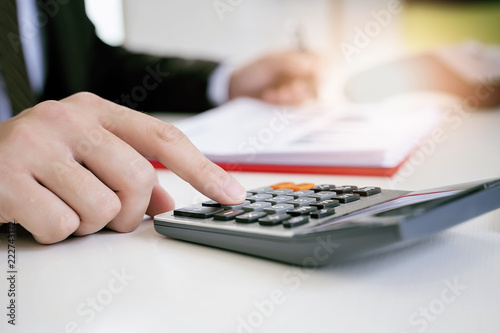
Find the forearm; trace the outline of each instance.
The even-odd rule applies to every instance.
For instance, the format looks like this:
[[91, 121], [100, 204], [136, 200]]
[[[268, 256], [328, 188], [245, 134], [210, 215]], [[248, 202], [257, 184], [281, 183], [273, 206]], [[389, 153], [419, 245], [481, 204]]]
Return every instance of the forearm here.
[[[198, 112], [206, 110], [213, 106], [207, 96], [209, 77], [218, 64], [212, 61], [190, 60], [173, 57], [160, 57], [128, 52], [124, 49], [101, 44], [96, 47], [97, 52], [92, 65], [91, 76], [89, 80], [89, 90], [105, 98], [131, 108], [143, 111], [155, 111]], [[103, 62], [102, 59], [111, 59]]]

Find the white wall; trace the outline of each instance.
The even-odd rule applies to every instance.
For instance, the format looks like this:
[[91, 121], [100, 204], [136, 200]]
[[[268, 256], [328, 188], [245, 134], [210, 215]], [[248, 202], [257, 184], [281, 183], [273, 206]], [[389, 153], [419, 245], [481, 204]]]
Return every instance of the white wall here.
[[[87, 12], [94, 23], [101, 38], [112, 45], [124, 44], [130, 49], [158, 54], [174, 54], [192, 57], [206, 57], [218, 60], [225, 59], [240, 61], [271, 50], [296, 47], [295, 33], [298, 26], [303, 29], [307, 46], [312, 49], [330, 55], [336, 53], [341, 61], [345, 62], [346, 58], [341, 49], [342, 43], [352, 44], [356, 41], [357, 33], [375, 20], [373, 13], [388, 12], [391, 3], [397, 0], [231, 0], [86, 0]], [[380, 32], [370, 37], [369, 43], [361, 48], [360, 52], [349, 58], [357, 63], [375, 57], [384, 57], [399, 53], [401, 22], [402, 14], [391, 14], [389, 25], [381, 27]]]
[[[298, 24], [303, 28], [307, 46], [318, 51], [330, 51], [332, 47], [332, 39], [330, 15], [332, 8], [331, 2], [326, 0], [170, 0], [124, 0], [125, 28], [126, 34], [125, 45], [131, 49], [159, 53], [176, 54], [195, 57], [207, 57], [215, 59], [223, 59], [242, 60], [272, 50], [295, 47], [295, 28]], [[227, 11], [222, 10], [225, 3]]]

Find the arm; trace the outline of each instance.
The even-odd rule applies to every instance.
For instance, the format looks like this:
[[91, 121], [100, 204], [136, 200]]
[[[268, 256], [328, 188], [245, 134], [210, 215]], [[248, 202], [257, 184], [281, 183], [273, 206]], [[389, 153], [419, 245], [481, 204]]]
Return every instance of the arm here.
[[188, 111], [193, 112], [202, 111], [212, 107], [207, 97], [208, 78], [218, 64], [210, 61], [184, 59], [173, 57], [160, 57], [130, 52], [121, 47], [113, 47], [104, 43], [97, 37], [94, 27], [86, 15], [83, 1], [75, 0], [59, 5], [56, 15], [51, 15], [45, 28], [48, 65], [46, 87], [42, 100], [51, 99], [60, 99], [81, 91], [90, 91], [102, 97], [141, 111]]
[[[219, 63], [203, 60], [191, 60], [172, 57], [160, 57], [130, 52], [121, 47], [113, 47], [105, 44], [96, 36], [94, 27], [85, 14], [83, 1], [74, 0], [60, 6], [58, 13], [50, 18], [46, 27], [48, 55], [48, 75], [45, 94], [42, 99], [59, 99], [81, 91], [90, 91], [104, 98], [141, 111], [176, 111], [199, 112], [213, 107], [207, 96], [209, 78]], [[320, 66], [318, 57], [310, 53], [298, 51], [289, 51], [264, 56], [234, 71], [228, 80], [228, 99], [246, 96], [258, 98], [271, 103], [282, 104], [299, 104], [305, 100], [316, 97], [316, 88]]]

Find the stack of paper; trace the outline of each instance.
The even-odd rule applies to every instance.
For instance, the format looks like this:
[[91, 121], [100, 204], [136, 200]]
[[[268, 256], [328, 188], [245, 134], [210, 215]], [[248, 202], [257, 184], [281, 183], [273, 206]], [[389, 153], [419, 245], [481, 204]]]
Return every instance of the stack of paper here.
[[312, 107], [296, 108], [270, 105], [251, 99], [239, 99], [190, 118], [175, 123], [208, 158], [226, 168], [234, 170], [255, 171], [299, 172], [378, 175], [391, 175], [432, 131], [440, 122], [440, 112], [436, 109], [412, 109], [408, 107], [395, 107], [382, 104], [338, 110], [328, 108]]

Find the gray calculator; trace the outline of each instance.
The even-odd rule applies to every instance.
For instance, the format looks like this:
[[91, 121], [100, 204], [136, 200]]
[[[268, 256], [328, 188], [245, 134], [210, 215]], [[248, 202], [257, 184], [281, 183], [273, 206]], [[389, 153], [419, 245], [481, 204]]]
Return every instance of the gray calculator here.
[[171, 238], [197, 243], [306, 267], [319, 266], [394, 244], [417, 239], [455, 225], [500, 207], [500, 178], [473, 182], [420, 191], [390, 190], [372, 186], [300, 183], [286, 182], [250, 189], [244, 202], [236, 205], [224, 205], [214, 201], [207, 201], [200, 204], [176, 209], [153, 217], [156, 232]]

